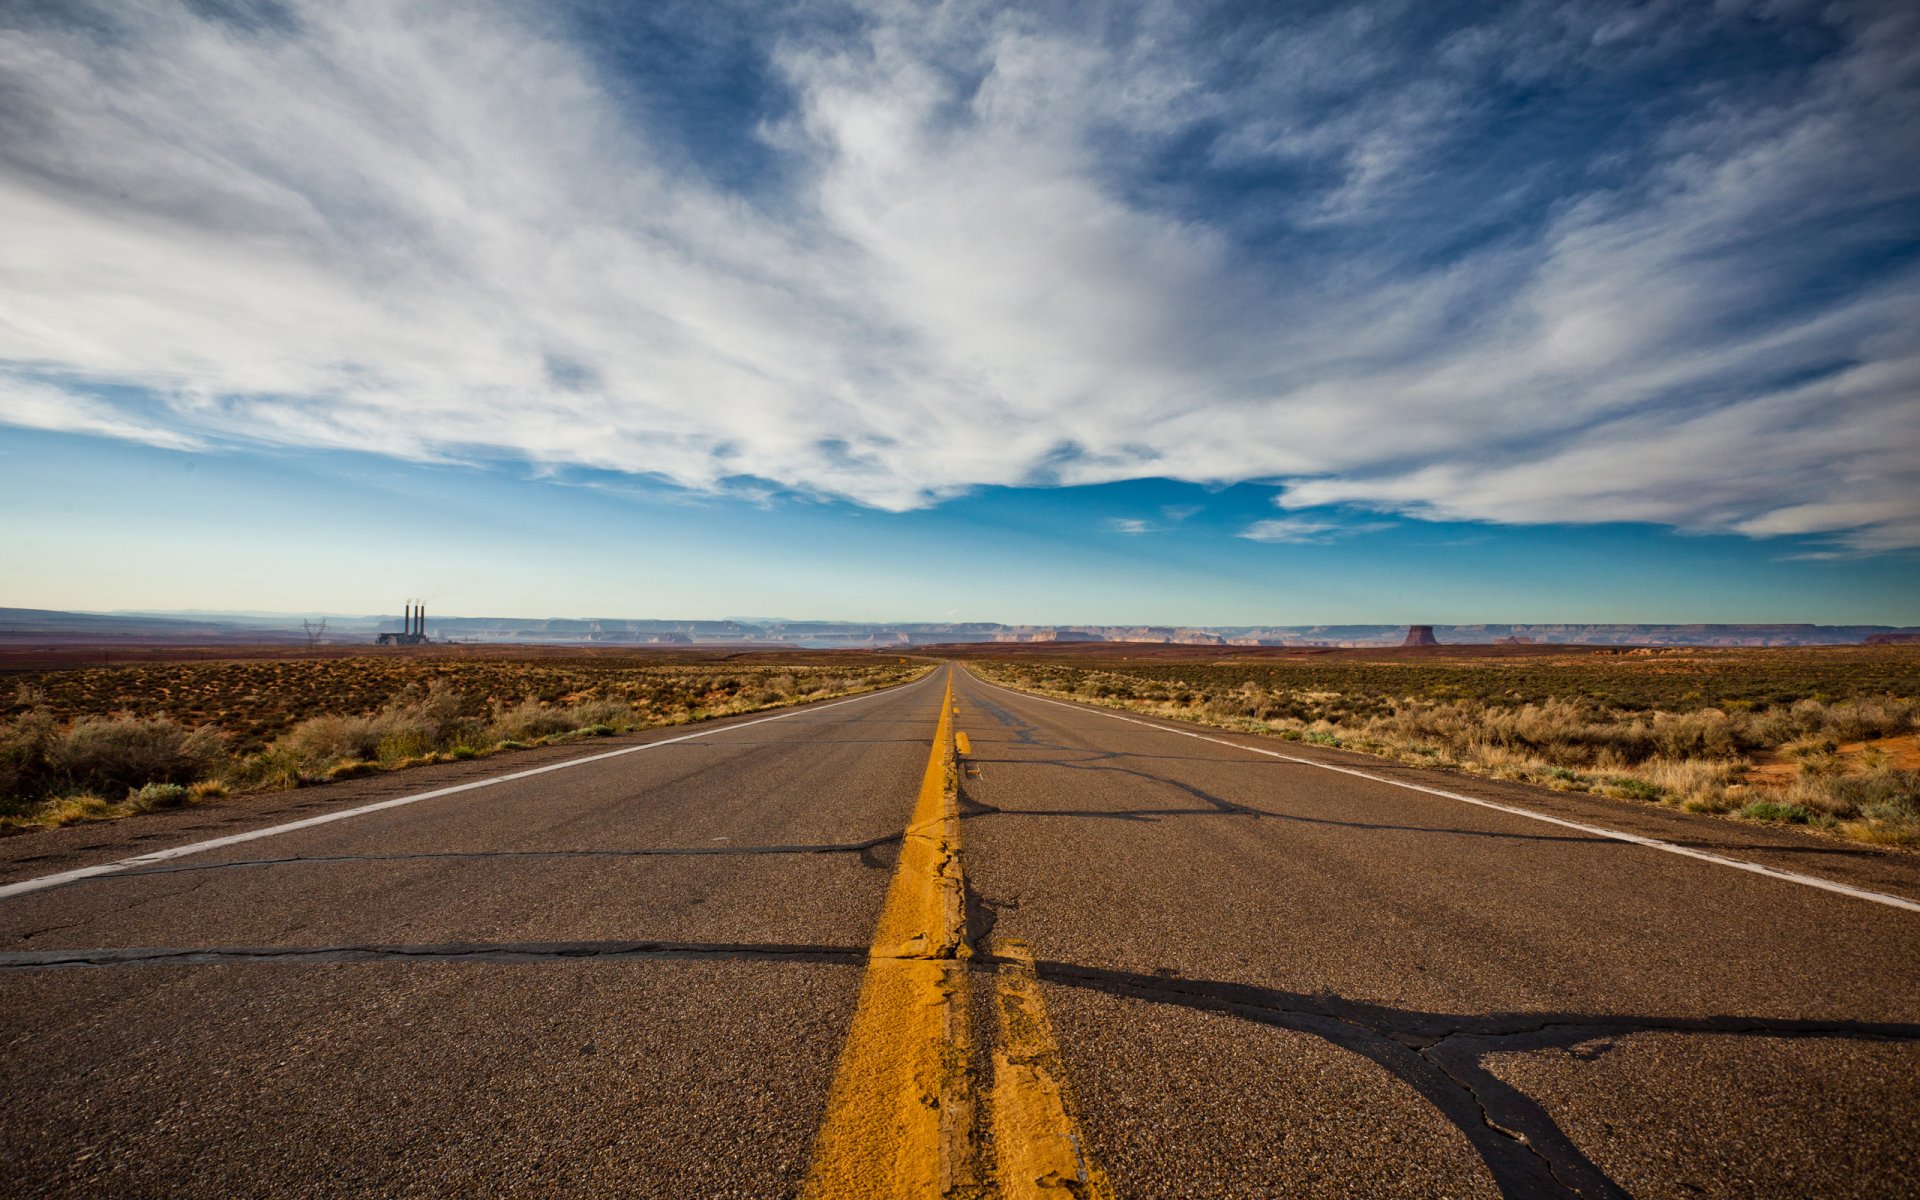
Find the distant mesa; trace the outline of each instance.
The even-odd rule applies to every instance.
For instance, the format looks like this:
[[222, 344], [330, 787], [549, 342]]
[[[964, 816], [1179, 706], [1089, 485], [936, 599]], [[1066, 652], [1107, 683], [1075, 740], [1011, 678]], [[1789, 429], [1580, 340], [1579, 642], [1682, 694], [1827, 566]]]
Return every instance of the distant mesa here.
[[[1191, 626], [1163, 625], [1023, 625], [992, 622], [860, 622], [774, 619], [544, 618], [436, 616], [429, 625], [421, 606], [410, 603], [401, 619], [380, 615], [325, 614], [327, 639], [409, 646], [452, 644], [865, 649], [1025, 642], [1065, 650], [1077, 643], [1116, 646], [1143, 643], [1240, 653], [1273, 649], [1381, 649], [1424, 646], [1587, 647], [1734, 647], [1837, 645], [1911, 646], [1920, 643], [1920, 625], [1495, 623], [1421, 626], [1377, 624]], [[140, 612], [88, 613], [0, 608], [0, 647], [96, 644], [199, 645], [312, 642], [310, 621], [323, 615], [245, 612]]]

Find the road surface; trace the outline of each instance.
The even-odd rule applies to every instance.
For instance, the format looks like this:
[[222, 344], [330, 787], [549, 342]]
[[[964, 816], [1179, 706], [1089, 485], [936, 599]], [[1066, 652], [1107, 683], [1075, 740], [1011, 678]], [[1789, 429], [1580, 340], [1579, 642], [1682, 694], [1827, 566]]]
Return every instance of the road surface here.
[[0, 1146], [8, 1195], [197, 1196], [507, 1195], [749, 1197], [909, 1194], [1161, 1197], [1914, 1196], [1920, 1184], [1920, 866], [1909, 856], [1126, 716], [1017, 694], [945, 667], [921, 682], [849, 701], [432, 768], [0, 842]]

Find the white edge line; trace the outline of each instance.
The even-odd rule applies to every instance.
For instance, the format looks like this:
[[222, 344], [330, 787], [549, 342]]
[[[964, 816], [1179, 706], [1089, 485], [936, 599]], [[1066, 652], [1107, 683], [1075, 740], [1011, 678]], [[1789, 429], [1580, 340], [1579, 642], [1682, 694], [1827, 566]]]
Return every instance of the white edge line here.
[[1102, 708], [1068, 703], [990, 683], [967, 671], [968, 678], [994, 689], [1076, 711], [1092, 713], [1120, 721], [1369, 780], [1378, 783], [1427, 794], [1615, 840], [1910, 911], [1920, 912], [1920, 902], [1745, 860], [1720, 855], [1637, 834], [1590, 825], [1437, 788], [1376, 775], [1358, 769], [1299, 757], [1120, 714]]
[[346, 819], [393, 808], [504, 783], [743, 728], [825, 710], [897, 692], [924, 683], [929, 677], [824, 704], [801, 706], [782, 713], [726, 725], [720, 725], [690, 733], [373, 803], [204, 841], [186, 844], [119, 860], [28, 879], [0, 886], [0, 900], [65, 884]]

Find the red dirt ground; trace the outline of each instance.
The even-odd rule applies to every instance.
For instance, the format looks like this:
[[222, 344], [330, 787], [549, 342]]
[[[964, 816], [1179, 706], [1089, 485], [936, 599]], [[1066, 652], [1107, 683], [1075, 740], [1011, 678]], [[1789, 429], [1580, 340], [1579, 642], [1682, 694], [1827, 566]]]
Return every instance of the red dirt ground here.
[[850, 658], [904, 657], [899, 651], [858, 649], [812, 650], [775, 646], [731, 647], [664, 647], [640, 645], [565, 646], [557, 645], [474, 644], [409, 647], [379, 647], [364, 643], [309, 647], [284, 643], [230, 643], [186, 644], [128, 639], [124, 641], [62, 641], [45, 638], [0, 638], [0, 673], [191, 661], [335, 659], [363, 657], [493, 659], [629, 658], [662, 663], [834, 662]]
[[1154, 643], [1096, 642], [1060, 642], [1056, 643], [965, 643], [916, 646], [902, 653], [955, 659], [1014, 659], [1025, 658], [1080, 661], [1238, 662], [1246, 660], [1327, 658], [1370, 661], [1419, 660], [1454, 657], [1477, 658], [1506, 658], [1629, 653], [1636, 647], [1553, 644], [1442, 644], [1418, 647], [1394, 646], [1343, 648], [1319, 647], [1227, 646]]

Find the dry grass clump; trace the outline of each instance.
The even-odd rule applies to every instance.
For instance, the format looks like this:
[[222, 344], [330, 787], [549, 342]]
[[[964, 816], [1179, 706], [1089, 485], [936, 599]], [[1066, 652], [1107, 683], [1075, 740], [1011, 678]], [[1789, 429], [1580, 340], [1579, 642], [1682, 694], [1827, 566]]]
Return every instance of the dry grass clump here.
[[[893, 663], [830, 668], [817, 665], [633, 666], [618, 663], [318, 661], [194, 663], [51, 674], [18, 692], [9, 717], [0, 720], [0, 832], [104, 819], [226, 796], [230, 791], [284, 788], [583, 737], [693, 721], [900, 683], [925, 668]], [[242, 711], [274, 714], [234, 736], [212, 719]], [[75, 710], [75, 705], [98, 701], [116, 706], [110, 714]], [[174, 702], [186, 716], [151, 710], [156, 700]], [[365, 705], [323, 703], [352, 696], [371, 697]], [[102, 680], [117, 680], [121, 690], [102, 691]]]
[[496, 706], [486, 736], [497, 742], [531, 743], [540, 739], [576, 730], [603, 728], [613, 730], [632, 728], [635, 714], [629, 705], [617, 701], [589, 699], [564, 706], [553, 706], [530, 700], [511, 707]]
[[290, 786], [323, 780], [331, 781], [425, 762], [468, 758], [545, 743], [571, 736], [608, 734], [634, 729], [639, 723], [630, 705], [614, 700], [588, 698], [559, 706], [531, 698], [512, 705], [496, 703], [489, 715], [470, 715], [476, 707], [442, 680], [434, 680], [425, 690], [393, 700], [374, 713], [362, 715], [321, 715], [299, 723], [241, 770], [254, 781]]
[[504, 652], [492, 657], [371, 656], [362, 658], [170, 662], [38, 672], [25, 677], [30, 687], [10, 706], [0, 701], [0, 719], [39, 710], [63, 725], [85, 717], [124, 714], [145, 717], [166, 715], [188, 728], [216, 725], [229, 736], [231, 752], [241, 756], [261, 752], [316, 715], [369, 716], [441, 683], [462, 701], [461, 717], [480, 720], [529, 700], [563, 708], [586, 699], [624, 703], [645, 723], [672, 723], [898, 682], [920, 668], [898, 661], [667, 662], [645, 654], [580, 658], [526, 657]]
[[[1406, 761], [1760, 821], [1802, 824], [1884, 844], [1920, 844], [1919, 772], [1903, 769], [1867, 742], [1912, 734], [1920, 723], [1920, 657], [1899, 648], [1868, 656], [1851, 647], [1830, 652], [1744, 652], [1616, 661], [1569, 660], [1558, 682], [1537, 659], [1516, 667], [1493, 660], [1336, 666], [1166, 664], [1137, 666], [979, 663], [973, 669], [1015, 687], [1158, 715], [1366, 752]], [[1755, 761], [1790, 763], [1785, 776], [1756, 774]], [[1834, 695], [1849, 685], [1887, 691]]]
[[205, 774], [223, 756], [222, 736], [216, 728], [186, 730], [167, 718], [99, 717], [83, 719], [63, 728], [43, 712], [33, 712], [15, 721], [0, 723], [0, 795], [34, 794], [58, 788], [111, 791], [137, 787], [149, 782], [188, 783]]
[[375, 713], [364, 715], [323, 715], [302, 721], [274, 743], [273, 749], [310, 764], [327, 765], [347, 760], [396, 761], [447, 749], [464, 738], [477, 722], [465, 715], [466, 703], [444, 680], [433, 680], [423, 692], [407, 695], [388, 702]]
[[[11, 721], [0, 722], [0, 829], [106, 818], [187, 802], [190, 786], [215, 771], [225, 760], [224, 738], [217, 728], [186, 729], [164, 717], [89, 717], [63, 727], [43, 711], [33, 710]], [[101, 798], [112, 794], [126, 797], [118, 803]]]

